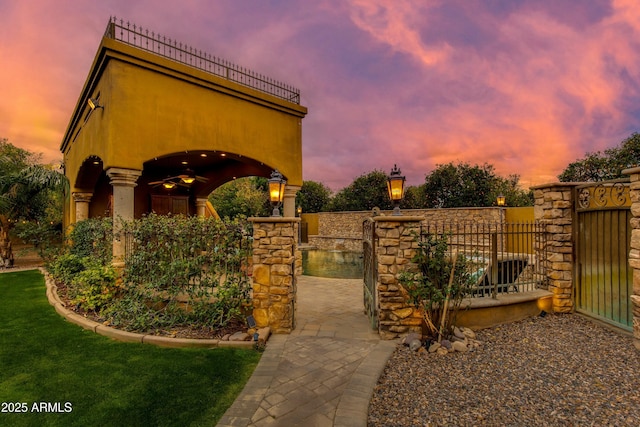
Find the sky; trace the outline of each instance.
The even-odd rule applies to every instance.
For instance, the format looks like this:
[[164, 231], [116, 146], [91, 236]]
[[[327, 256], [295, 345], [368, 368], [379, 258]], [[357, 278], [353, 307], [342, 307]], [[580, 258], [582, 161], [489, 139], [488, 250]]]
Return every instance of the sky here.
[[322, 182], [336, 191], [373, 169], [389, 172], [396, 163], [411, 185], [419, 185], [437, 165], [449, 163], [491, 164], [499, 176], [519, 175], [524, 187], [557, 181], [557, 176], [570, 163], [592, 152], [615, 146], [640, 128], [640, 3], [635, 0], [267, 0], [75, 0], [0, 0], [0, 138], [41, 155], [45, 162], [61, 162], [60, 144], [110, 16], [119, 18], [299, 88], [309, 115], [303, 120], [303, 179]]

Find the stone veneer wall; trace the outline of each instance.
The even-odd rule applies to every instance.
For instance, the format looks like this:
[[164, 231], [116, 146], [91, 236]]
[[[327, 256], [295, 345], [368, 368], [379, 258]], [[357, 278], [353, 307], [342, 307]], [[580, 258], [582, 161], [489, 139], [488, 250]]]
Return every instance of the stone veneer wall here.
[[[351, 211], [349, 212], [324, 212], [313, 214], [318, 216], [318, 235], [309, 235], [309, 244], [319, 249], [338, 250], [362, 251], [362, 224], [365, 219], [372, 217], [373, 213], [369, 211]], [[501, 220], [500, 209], [496, 207], [489, 208], [461, 208], [439, 209], [420, 209], [402, 210], [403, 216], [419, 217], [423, 222], [452, 221], [496, 222]], [[391, 211], [383, 211], [379, 215], [391, 215]]]
[[253, 291], [253, 315], [259, 328], [269, 326], [274, 333], [290, 333], [295, 327], [296, 276], [301, 272], [301, 260], [300, 253], [297, 249], [299, 218], [249, 218], [253, 225], [253, 265], [252, 269]]
[[[569, 312], [573, 311], [574, 267], [573, 213], [574, 209], [573, 192], [576, 183], [554, 183], [545, 185], [533, 187], [535, 200], [534, 211], [535, 219], [542, 224], [547, 235], [546, 246], [547, 259], [542, 261], [546, 269], [548, 281], [548, 290], [553, 293], [552, 305], [554, 312]], [[542, 250], [539, 242], [535, 242], [537, 252]]]
[[624, 174], [630, 175], [630, 181], [631, 213], [633, 217], [631, 220], [631, 237], [629, 257], [629, 264], [633, 271], [633, 288], [631, 298], [633, 318], [633, 340], [635, 348], [640, 349], [640, 167], [624, 170]]

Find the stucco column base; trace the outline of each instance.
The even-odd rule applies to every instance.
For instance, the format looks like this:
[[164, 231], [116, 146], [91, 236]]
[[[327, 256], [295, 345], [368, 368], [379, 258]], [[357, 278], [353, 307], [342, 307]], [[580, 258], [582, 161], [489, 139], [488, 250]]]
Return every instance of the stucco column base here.
[[300, 186], [287, 185], [285, 188], [283, 203], [283, 216], [290, 218], [296, 216], [296, 196], [298, 192], [301, 188]]
[[253, 291], [253, 315], [258, 327], [265, 327], [269, 326], [274, 333], [290, 333], [295, 327], [296, 289], [297, 235], [300, 218], [271, 217], [269, 218], [248, 218], [253, 224], [253, 265], [252, 269]]
[[73, 192], [72, 194], [75, 204], [75, 223], [86, 219], [89, 217], [89, 204], [94, 193], [88, 192]]
[[118, 168], [110, 168], [105, 172], [109, 176], [113, 191], [113, 231], [114, 235], [113, 246], [113, 264], [116, 265], [123, 262], [125, 251], [125, 240], [119, 236], [119, 232], [122, 228], [122, 221], [131, 221], [134, 217], [134, 189], [137, 184], [137, 179], [143, 172], [139, 170]]

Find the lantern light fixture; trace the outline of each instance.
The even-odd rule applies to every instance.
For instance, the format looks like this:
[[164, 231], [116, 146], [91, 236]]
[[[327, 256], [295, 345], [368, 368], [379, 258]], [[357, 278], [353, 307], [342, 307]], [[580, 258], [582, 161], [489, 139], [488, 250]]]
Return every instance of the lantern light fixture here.
[[402, 215], [399, 207], [400, 203], [404, 196], [404, 192], [405, 176], [402, 176], [399, 168], [394, 163], [394, 167], [388, 177], [387, 186], [389, 196], [394, 206], [392, 215], [397, 216]]
[[506, 199], [504, 195], [501, 194], [497, 196], [497, 201], [496, 201], [498, 206], [500, 207], [504, 207], [506, 204]]
[[271, 177], [268, 181], [269, 198], [270, 202], [273, 206], [272, 217], [279, 217], [281, 216], [279, 208], [283, 200], [286, 181], [281, 173], [276, 169], [271, 173]]

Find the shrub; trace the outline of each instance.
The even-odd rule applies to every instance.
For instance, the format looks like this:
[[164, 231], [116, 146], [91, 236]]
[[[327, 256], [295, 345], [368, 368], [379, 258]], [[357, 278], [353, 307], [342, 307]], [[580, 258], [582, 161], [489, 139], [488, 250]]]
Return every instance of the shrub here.
[[102, 265], [106, 265], [110, 264], [112, 260], [113, 224], [111, 218], [91, 218], [75, 223], [69, 233], [67, 245], [69, 252], [78, 256], [91, 258]]
[[48, 271], [56, 281], [60, 283], [69, 284], [77, 274], [86, 269], [85, 260], [84, 258], [74, 254], [66, 252], [51, 261], [47, 265]]
[[456, 316], [463, 298], [470, 294], [473, 282], [469, 269], [469, 260], [462, 254], [450, 254], [448, 246], [448, 235], [441, 235], [426, 234], [421, 236], [414, 236], [418, 243], [418, 250], [412, 261], [417, 264], [417, 271], [406, 271], [400, 274], [399, 281], [409, 295], [410, 302], [421, 308], [427, 329], [432, 337], [450, 334], [455, 323]]
[[99, 311], [105, 306], [112, 302], [117, 295], [118, 291], [116, 284], [117, 275], [113, 267], [93, 264], [76, 274], [71, 281], [69, 285], [69, 295], [73, 304], [86, 311]]

